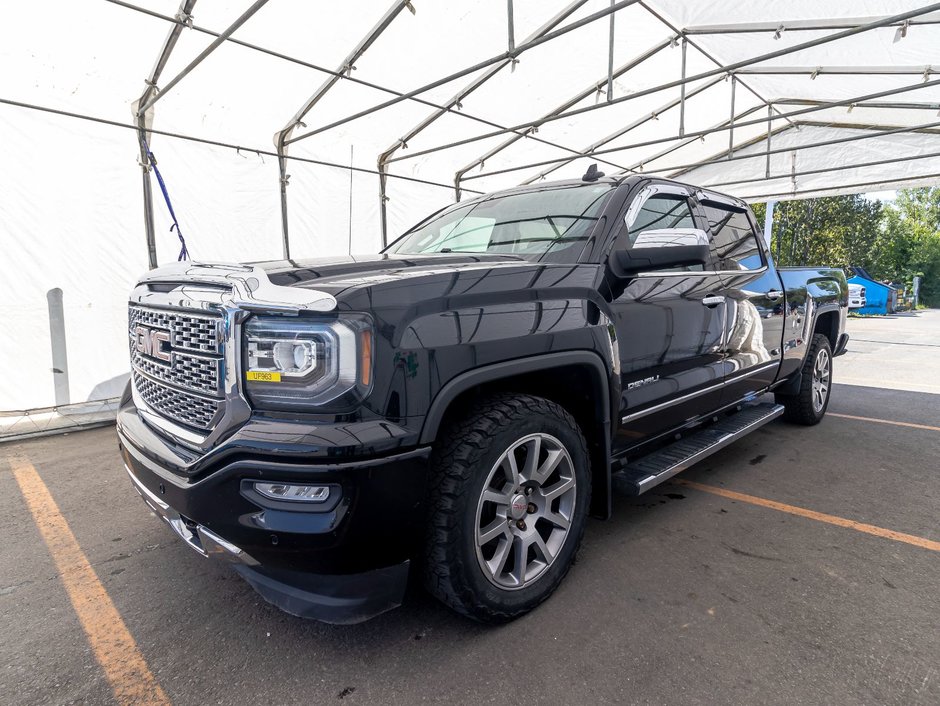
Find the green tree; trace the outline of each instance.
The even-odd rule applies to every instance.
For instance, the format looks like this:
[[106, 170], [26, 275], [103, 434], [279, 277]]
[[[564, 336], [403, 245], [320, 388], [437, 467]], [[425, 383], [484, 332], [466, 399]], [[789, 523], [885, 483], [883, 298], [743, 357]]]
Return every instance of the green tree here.
[[895, 203], [884, 210], [884, 226], [885, 254], [883, 260], [883, 271], [888, 278], [910, 284], [915, 275], [921, 276], [921, 302], [931, 306], [940, 306], [940, 188], [926, 187], [899, 191]]
[[[859, 194], [806, 200], [778, 202], [775, 206], [771, 248], [778, 263], [783, 266], [797, 266], [811, 264], [844, 267], [854, 265], [876, 270], [882, 253], [881, 241], [883, 206], [881, 202], [866, 199]], [[765, 211], [765, 204], [758, 204], [755, 213], [762, 221]]]

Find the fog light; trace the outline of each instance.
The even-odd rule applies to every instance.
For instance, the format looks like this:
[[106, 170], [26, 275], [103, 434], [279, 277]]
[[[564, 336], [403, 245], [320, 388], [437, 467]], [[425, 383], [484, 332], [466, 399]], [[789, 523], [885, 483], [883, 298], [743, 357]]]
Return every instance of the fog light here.
[[330, 487], [280, 483], [255, 482], [253, 486], [255, 491], [265, 497], [275, 500], [311, 503], [324, 503], [330, 498]]

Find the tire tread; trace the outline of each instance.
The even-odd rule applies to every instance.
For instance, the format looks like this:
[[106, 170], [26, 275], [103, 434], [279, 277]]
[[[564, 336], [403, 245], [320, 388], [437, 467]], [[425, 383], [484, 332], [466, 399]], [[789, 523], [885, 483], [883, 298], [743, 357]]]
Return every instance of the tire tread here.
[[[576, 421], [563, 407], [546, 399], [530, 395], [505, 393], [486, 398], [472, 406], [469, 413], [454, 423], [440, 436], [433, 453], [429, 492], [429, 511], [425, 549], [425, 584], [430, 593], [452, 609], [465, 616], [482, 622], [495, 623], [507, 622], [532, 609], [547, 598], [566, 575], [572, 560], [555, 578], [537, 601], [517, 610], [497, 610], [483, 603], [461, 576], [463, 568], [458, 545], [465, 540], [461, 527], [460, 500], [464, 488], [474, 476], [476, 462], [487, 453], [487, 440], [514, 423], [529, 418], [533, 413], [556, 417], [575, 431], [581, 447], [582, 458], [588, 458], [587, 444]], [[569, 536], [568, 541], [580, 546], [584, 525], [583, 521], [575, 536]], [[579, 495], [590, 498], [590, 485]]]

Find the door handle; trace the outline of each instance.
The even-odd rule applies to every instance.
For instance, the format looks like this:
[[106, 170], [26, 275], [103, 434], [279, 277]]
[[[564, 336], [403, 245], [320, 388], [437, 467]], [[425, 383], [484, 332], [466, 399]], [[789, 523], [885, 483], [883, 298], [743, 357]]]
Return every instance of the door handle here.
[[705, 297], [701, 300], [703, 305], [707, 307], [712, 308], [717, 306], [725, 302], [725, 297], [721, 295], [711, 295]]
[[784, 296], [784, 292], [780, 290], [771, 290], [765, 293], [765, 297], [770, 300], [774, 301]]

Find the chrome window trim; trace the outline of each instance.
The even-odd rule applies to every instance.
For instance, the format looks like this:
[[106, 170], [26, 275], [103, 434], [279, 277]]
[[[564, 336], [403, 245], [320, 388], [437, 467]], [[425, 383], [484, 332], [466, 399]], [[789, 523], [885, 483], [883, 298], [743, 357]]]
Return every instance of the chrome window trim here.
[[713, 270], [691, 271], [680, 271], [648, 272], [638, 273], [636, 277], [646, 278], [655, 277], [689, 277], [722, 275], [729, 276], [747, 276], [762, 275], [769, 269], [766, 264], [759, 269], [749, 270]]
[[[648, 200], [654, 196], [662, 193], [680, 196], [691, 200], [692, 194], [688, 188], [673, 184], [660, 183], [644, 186], [633, 200], [624, 217], [624, 222], [627, 228], [631, 228], [637, 217], [639, 212]], [[693, 204], [689, 204], [690, 211], [694, 214]]]

